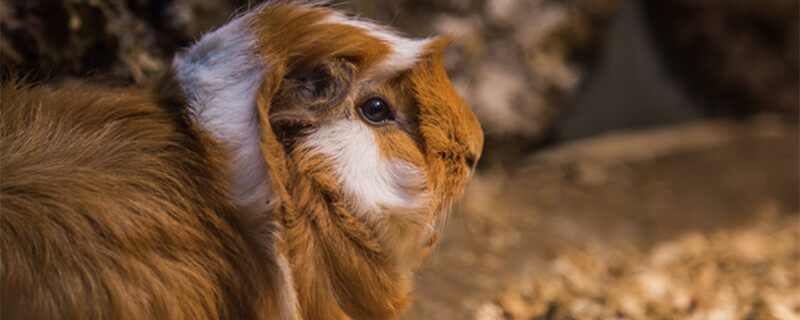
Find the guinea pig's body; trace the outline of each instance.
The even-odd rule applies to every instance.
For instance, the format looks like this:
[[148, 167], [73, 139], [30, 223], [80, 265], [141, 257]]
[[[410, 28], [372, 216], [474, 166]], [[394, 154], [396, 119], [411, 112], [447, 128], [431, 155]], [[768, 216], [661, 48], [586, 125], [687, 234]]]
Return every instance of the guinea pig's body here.
[[200, 319], [208, 318], [253, 319], [275, 307], [266, 296], [275, 286], [269, 276], [272, 261], [268, 254], [253, 246], [242, 231], [245, 224], [231, 200], [223, 175], [225, 152], [204, 133], [193, 126], [179, 110], [171, 110], [148, 91], [102, 89], [85, 85], [67, 85], [59, 89], [6, 86], [2, 92], [2, 181], [2, 191], [0, 223], [2, 227], [2, 313], [4, 319]]
[[86, 84], [31, 87], [14, 83], [2, 86], [2, 194], [0, 218], [2, 313], [4, 319], [303, 319], [386, 319], [398, 316], [408, 303], [412, 270], [436, 241], [437, 223], [460, 193], [480, 154], [483, 138], [479, 123], [453, 90], [444, 71], [442, 57], [447, 40], [405, 38], [387, 28], [343, 15], [332, 9], [291, 1], [278, 1], [262, 5], [204, 37], [178, 57], [159, 82], [148, 88], [106, 89]]

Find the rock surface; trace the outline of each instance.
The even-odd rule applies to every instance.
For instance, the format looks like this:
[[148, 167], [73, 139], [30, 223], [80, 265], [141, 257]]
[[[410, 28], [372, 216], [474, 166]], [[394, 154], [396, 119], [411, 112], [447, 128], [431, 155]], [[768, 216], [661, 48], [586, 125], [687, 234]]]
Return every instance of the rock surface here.
[[150, 80], [167, 66], [176, 50], [187, 45], [203, 32], [225, 23], [237, 9], [246, 4], [245, 0], [87, 0], [5, 0], [0, 2], [0, 58], [4, 75], [13, 72], [26, 75], [35, 80], [63, 77], [81, 77], [97, 75], [125, 81], [145, 82]]
[[800, 102], [800, 62], [797, 55], [800, 50], [800, 2], [793, 0], [764, 0], [760, 1], [744, 0], [643, 0], [648, 19], [672, 73], [684, 82], [686, 88], [696, 97], [702, 99], [710, 113], [742, 115], [757, 110], [769, 110], [778, 111], [797, 118]]

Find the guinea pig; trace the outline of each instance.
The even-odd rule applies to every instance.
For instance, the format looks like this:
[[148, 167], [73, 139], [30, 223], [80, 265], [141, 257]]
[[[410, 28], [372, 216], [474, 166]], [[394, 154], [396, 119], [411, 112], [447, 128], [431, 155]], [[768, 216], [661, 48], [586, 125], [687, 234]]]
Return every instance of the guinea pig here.
[[449, 41], [445, 38], [410, 39], [387, 27], [346, 15], [328, 7], [293, 0], [264, 3], [205, 36], [180, 54], [158, 82], [145, 88], [107, 88], [78, 81], [57, 85], [4, 84], [2, 90], [0, 224], [2, 312], [3, 319], [151, 319], [390, 319], [399, 316], [408, 304], [413, 270], [437, 240], [437, 228], [452, 202], [459, 197], [480, 156], [484, 137], [476, 117], [456, 94], [444, 70], [443, 53]]

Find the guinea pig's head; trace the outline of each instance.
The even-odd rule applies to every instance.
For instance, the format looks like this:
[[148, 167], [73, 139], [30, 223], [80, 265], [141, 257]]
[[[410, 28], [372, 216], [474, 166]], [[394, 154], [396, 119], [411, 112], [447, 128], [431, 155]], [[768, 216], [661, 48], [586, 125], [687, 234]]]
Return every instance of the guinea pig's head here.
[[446, 38], [417, 40], [404, 37], [387, 28], [345, 16], [338, 12], [321, 9], [317, 11], [286, 10], [281, 16], [297, 15], [292, 20], [305, 22], [306, 28], [276, 34], [274, 21], [265, 19], [255, 23], [261, 27], [264, 52], [286, 51], [285, 56], [267, 55], [274, 65], [285, 66], [280, 85], [274, 87], [267, 117], [271, 128], [287, 155], [296, 165], [297, 174], [309, 176], [323, 172], [333, 181], [331, 193], [340, 196], [346, 208], [360, 221], [366, 224], [390, 258], [404, 270], [412, 267], [437, 239], [437, 225], [451, 204], [461, 193], [481, 154], [483, 134], [477, 118], [454, 90], [444, 69], [443, 54], [449, 42]]
[[437, 239], [437, 226], [475, 168], [482, 149], [483, 133], [475, 116], [456, 93], [444, 70], [443, 55], [448, 43], [447, 38], [411, 39], [383, 26], [345, 15], [336, 10], [295, 1], [273, 1], [263, 5], [208, 34], [175, 60], [175, 74], [197, 123], [230, 150], [232, 196], [244, 214], [253, 217], [276, 216], [281, 224], [279, 251], [287, 258], [299, 300], [308, 318], [333, 318], [334, 309], [357, 318], [385, 318], [397, 313], [405, 305], [409, 274]]

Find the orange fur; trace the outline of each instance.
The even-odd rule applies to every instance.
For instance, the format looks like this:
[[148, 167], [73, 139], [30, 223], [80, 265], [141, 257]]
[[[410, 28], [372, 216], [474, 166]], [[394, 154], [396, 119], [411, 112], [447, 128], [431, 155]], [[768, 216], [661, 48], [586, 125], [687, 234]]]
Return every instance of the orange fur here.
[[29, 88], [7, 83], [2, 89], [2, 168], [0, 213], [0, 247], [3, 255], [0, 279], [2, 286], [2, 315], [4, 319], [50, 319], [63, 318], [86, 319], [222, 319], [265, 318], [276, 311], [276, 302], [271, 300], [270, 268], [274, 268], [274, 260], [242, 235], [243, 222], [231, 204], [221, 176], [224, 154], [210, 139], [187, 121], [179, 109], [171, 109], [147, 91], [132, 89], [107, 89], [81, 84], [71, 84], [58, 88], [37, 87]]
[[[379, 221], [366, 221], [353, 213], [353, 205], [344, 195], [335, 178], [334, 165], [325, 158], [302, 146], [302, 140], [293, 143], [299, 147], [287, 149], [279, 128], [275, 128], [267, 121], [262, 121], [263, 154], [271, 169], [270, 174], [274, 192], [279, 202], [276, 206], [282, 222], [282, 250], [289, 260], [302, 314], [307, 319], [389, 319], [398, 316], [409, 302], [408, 293], [411, 287], [409, 270], [422, 258], [436, 240], [436, 235], [427, 235], [425, 226], [435, 224], [440, 214], [460, 193], [471, 169], [463, 164], [468, 157], [473, 164], [480, 154], [483, 136], [480, 126], [472, 113], [453, 90], [444, 71], [442, 56], [448, 40], [434, 41], [417, 65], [380, 86], [377, 90], [396, 104], [409, 125], [403, 128], [391, 127], [373, 127], [382, 153], [387, 157], [404, 160], [425, 170], [426, 184], [423, 188], [434, 191], [434, 198], [423, 213], [385, 212], [393, 218]], [[357, 81], [367, 79], [374, 60], [385, 56], [388, 52], [381, 42], [352, 27], [318, 23], [325, 15], [325, 8], [314, 14], [307, 13], [299, 30], [293, 30], [292, 44], [275, 40], [274, 26], [264, 27], [261, 36], [266, 47], [275, 43], [315, 52], [315, 61], [341, 57], [355, 64]], [[268, 48], [265, 58], [275, 71], [263, 84], [257, 103], [261, 119], [270, 119], [272, 107], [286, 109], [283, 105], [274, 106], [274, 96], [280, 96], [285, 89], [276, 83], [304, 63], [290, 62], [298, 56], [283, 56]], [[304, 123], [310, 130], [338, 117], [353, 117], [352, 104], [346, 103], [329, 112], [318, 122]], [[413, 238], [414, 263], [401, 260], [408, 252], [398, 252], [400, 243]], [[260, 21], [276, 24], [287, 23], [281, 17], [297, 18], [278, 10], [276, 15], [262, 14]], [[339, 42], [334, 39], [359, 39], [355, 41]]]
[[[448, 40], [432, 40], [407, 69], [377, 72], [376, 67], [391, 57], [396, 46], [358, 26], [329, 21], [334, 10], [288, 1], [264, 5], [244, 18], [257, 39], [255, 56], [267, 67], [256, 97], [262, 155], [267, 163], [272, 201], [264, 213], [241, 212], [232, 198], [229, 176], [230, 149], [194, 120], [172, 71], [166, 71], [163, 81], [149, 89], [112, 89], [73, 84], [59, 88], [2, 86], [2, 199], [0, 203], [2, 314], [5, 319], [95, 318], [238, 319], [294, 318], [281, 312], [289, 302], [282, 293], [282, 277], [277, 260], [287, 258], [299, 316], [306, 319], [389, 319], [397, 317], [410, 302], [411, 272], [438, 239], [432, 228], [460, 193], [482, 149], [481, 126], [450, 85], [441, 60]], [[397, 109], [398, 121], [389, 126], [369, 126], [382, 162], [408, 164], [421, 179], [398, 185], [401, 191], [419, 197], [420, 207], [383, 207], [377, 212], [366, 211], [344, 190], [338, 165], [315, 148], [310, 134], [337, 123], [359, 124], [356, 106], [374, 93], [382, 96]]]
[[325, 57], [340, 57], [349, 59], [360, 66], [361, 71], [366, 70], [382, 59], [390, 50], [387, 44], [367, 35], [365, 31], [352, 26], [338, 24], [322, 23], [324, 19], [333, 13], [331, 9], [309, 6], [290, 1], [271, 4], [262, 11], [255, 14], [250, 21], [253, 29], [258, 34], [260, 53], [265, 56], [272, 68], [283, 68], [274, 71], [279, 73], [303, 69]]

